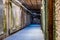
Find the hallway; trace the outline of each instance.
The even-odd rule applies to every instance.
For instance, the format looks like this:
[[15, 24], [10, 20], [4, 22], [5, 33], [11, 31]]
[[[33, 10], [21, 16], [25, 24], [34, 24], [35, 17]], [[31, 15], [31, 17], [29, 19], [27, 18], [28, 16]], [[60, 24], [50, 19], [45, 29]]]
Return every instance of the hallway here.
[[[4, 40], [2, 39], [7, 40], [60, 40], [60, 34], [59, 36], [60, 32], [60, 29], [59, 31], [60, 25], [59, 26], [60, 23], [60, 17], [59, 12], [60, 14], [60, 10], [59, 7], [60, 9], [59, 5], [60, 7], [59, 3], [60, 4], [59, 0], [0, 0], [0, 40]], [[57, 38], [56, 35], [56, 34], [58, 34]], [[9, 35], [12, 34], [14, 35]], [[28, 25], [30, 26], [27, 26]]]
[[41, 26], [38, 24], [32, 24], [30, 25], [18, 32], [4, 39], [5, 40], [44, 40], [44, 35], [41, 29]]

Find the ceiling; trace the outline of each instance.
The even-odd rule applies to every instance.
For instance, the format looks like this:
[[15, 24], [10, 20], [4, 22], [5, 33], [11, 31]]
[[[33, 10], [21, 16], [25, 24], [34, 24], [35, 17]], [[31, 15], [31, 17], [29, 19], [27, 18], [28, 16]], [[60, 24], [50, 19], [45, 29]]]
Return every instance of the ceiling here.
[[35, 10], [36, 11], [40, 10], [41, 4], [41, 0], [19, 0], [24, 6], [30, 10]]

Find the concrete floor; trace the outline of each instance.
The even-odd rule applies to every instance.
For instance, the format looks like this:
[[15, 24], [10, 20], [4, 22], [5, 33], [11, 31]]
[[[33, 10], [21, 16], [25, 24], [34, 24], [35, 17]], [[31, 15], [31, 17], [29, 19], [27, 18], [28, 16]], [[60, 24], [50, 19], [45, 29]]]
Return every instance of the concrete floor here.
[[44, 40], [44, 35], [39, 24], [32, 24], [28, 26], [22, 30], [4, 39], [5, 40]]

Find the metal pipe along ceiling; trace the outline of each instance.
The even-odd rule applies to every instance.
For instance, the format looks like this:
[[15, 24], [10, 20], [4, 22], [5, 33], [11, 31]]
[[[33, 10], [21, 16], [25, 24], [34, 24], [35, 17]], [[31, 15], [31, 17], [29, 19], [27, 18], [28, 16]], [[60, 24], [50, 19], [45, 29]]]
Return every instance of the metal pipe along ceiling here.
[[21, 6], [22, 7], [31, 14], [32, 12], [22, 5], [19, 1], [15, 0], [16, 1], [12, 0], [12, 2], [16, 4], [17, 6]]

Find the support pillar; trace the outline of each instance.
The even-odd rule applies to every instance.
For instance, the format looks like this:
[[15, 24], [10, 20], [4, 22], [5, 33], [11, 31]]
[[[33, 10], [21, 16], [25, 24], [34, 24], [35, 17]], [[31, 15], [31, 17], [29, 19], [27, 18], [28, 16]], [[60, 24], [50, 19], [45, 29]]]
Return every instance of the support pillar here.
[[49, 36], [49, 40], [53, 40], [53, 0], [48, 0], [48, 30]]

